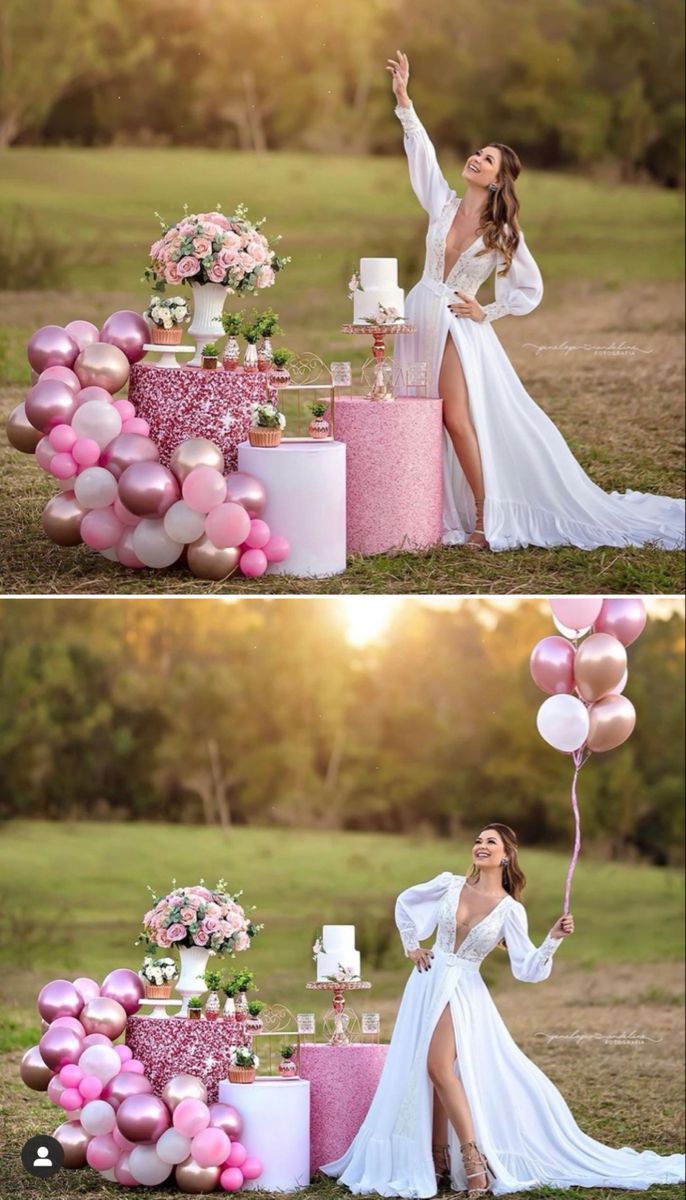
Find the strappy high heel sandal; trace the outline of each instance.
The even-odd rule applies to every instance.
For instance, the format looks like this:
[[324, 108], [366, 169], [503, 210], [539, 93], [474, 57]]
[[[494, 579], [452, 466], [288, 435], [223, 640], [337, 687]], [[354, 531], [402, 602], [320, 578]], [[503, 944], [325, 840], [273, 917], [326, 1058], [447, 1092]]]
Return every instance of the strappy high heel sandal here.
[[486, 538], [485, 532], [483, 528], [483, 502], [476, 504], [476, 526], [470, 535], [470, 539], [476, 535], [480, 535], [483, 539], [483, 542], [479, 541], [473, 541], [468, 539], [465, 544], [469, 548], [473, 550], [484, 550], [489, 548], [489, 544]]
[[[466, 1196], [471, 1197], [485, 1196], [491, 1194], [491, 1188], [489, 1182], [489, 1175], [495, 1180], [494, 1174], [487, 1159], [478, 1148], [474, 1140], [460, 1145], [466, 1177], [468, 1182]], [[469, 1188], [469, 1179], [475, 1177], [485, 1175], [488, 1186]]]
[[432, 1154], [436, 1178], [436, 1183], [438, 1188], [447, 1187], [451, 1187], [451, 1175], [449, 1151], [449, 1146], [446, 1144], [432, 1144]]

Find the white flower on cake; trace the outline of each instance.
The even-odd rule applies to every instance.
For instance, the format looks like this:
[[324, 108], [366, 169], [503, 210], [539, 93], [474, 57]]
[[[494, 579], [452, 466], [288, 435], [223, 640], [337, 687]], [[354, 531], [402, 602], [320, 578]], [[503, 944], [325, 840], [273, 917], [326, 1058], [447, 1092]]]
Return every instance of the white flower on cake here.
[[312, 947], [312, 956], [314, 961], [316, 961], [319, 953], [321, 953], [323, 949], [323, 943], [321, 938], [317, 937]]
[[355, 973], [353, 969], [339, 964], [337, 971], [333, 974], [328, 976], [328, 981], [346, 983], [360, 981], [360, 975]]
[[318, 982], [351, 982], [361, 979], [360, 953], [355, 948], [355, 927], [351, 925], [324, 925], [321, 938], [316, 941], [313, 950], [316, 958]]
[[353, 299], [355, 291], [363, 291], [358, 273], [355, 269], [348, 284], [349, 292], [348, 299]]
[[368, 324], [385, 325], [404, 320], [405, 293], [398, 285], [398, 260], [390, 258], [361, 258], [359, 274], [355, 273], [358, 285], [349, 296], [353, 301], [353, 324]]

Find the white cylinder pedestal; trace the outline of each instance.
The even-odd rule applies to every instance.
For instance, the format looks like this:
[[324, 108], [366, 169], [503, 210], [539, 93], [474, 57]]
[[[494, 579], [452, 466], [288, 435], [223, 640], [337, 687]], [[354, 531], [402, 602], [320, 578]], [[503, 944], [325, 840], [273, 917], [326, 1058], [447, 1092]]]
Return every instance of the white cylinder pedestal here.
[[219, 1102], [235, 1106], [243, 1119], [243, 1130], [240, 1140], [250, 1155], [259, 1158], [263, 1165], [263, 1172], [257, 1180], [245, 1182], [242, 1190], [262, 1190], [266, 1192], [295, 1191], [308, 1186], [310, 1182], [310, 1081], [298, 1079], [283, 1080], [277, 1077], [258, 1077], [253, 1084], [235, 1084], [228, 1081], [220, 1081], [218, 1094]]
[[241, 443], [238, 448], [238, 470], [256, 476], [266, 487], [268, 498], [267, 507], [262, 515], [274, 533], [286, 536], [292, 550], [285, 562], [269, 566], [269, 572], [304, 577], [322, 577], [340, 573], [346, 570], [346, 446], [338, 441], [282, 441], [278, 447], [264, 448]]

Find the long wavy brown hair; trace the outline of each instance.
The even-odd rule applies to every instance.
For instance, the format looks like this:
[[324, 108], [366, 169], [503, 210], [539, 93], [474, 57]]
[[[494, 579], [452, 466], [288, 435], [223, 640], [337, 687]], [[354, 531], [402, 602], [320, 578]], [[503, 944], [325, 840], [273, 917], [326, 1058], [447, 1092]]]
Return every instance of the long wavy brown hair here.
[[[507, 865], [501, 866], [501, 882], [504, 889], [516, 900], [520, 899], [526, 884], [526, 877], [518, 862], [518, 840], [516, 834], [512, 828], [503, 823], [493, 822], [482, 826], [478, 833], [482, 833], [489, 828], [499, 833], [504, 843], [504, 853], [508, 860]], [[476, 883], [480, 877], [480, 870], [476, 864], [472, 864], [470, 872], [466, 878], [472, 885]], [[506, 942], [504, 938], [498, 943], [498, 948], [506, 949]]]
[[520, 234], [518, 221], [519, 201], [514, 184], [522, 169], [521, 161], [515, 151], [505, 144], [494, 142], [490, 144], [501, 152], [501, 165], [499, 173], [497, 190], [493, 191], [487, 188], [487, 202], [479, 228], [484, 244], [484, 249], [477, 252], [477, 257], [492, 250], [500, 251], [505, 260], [503, 268], [497, 272], [500, 276], [508, 274], [519, 241]]

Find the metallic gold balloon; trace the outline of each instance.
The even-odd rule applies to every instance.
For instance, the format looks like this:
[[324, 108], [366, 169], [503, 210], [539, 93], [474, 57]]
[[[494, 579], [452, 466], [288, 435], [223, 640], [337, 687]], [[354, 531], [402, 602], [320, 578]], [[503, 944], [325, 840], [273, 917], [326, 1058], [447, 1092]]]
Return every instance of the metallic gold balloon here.
[[79, 504], [73, 491], [57, 493], [47, 503], [42, 515], [42, 522], [43, 528], [48, 537], [59, 545], [66, 546], [75, 546], [82, 542], [80, 531], [81, 522], [86, 512]]
[[624, 695], [608, 695], [593, 704], [589, 713], [589, 733], [587, 741], [588, 748], [595, 752], [606, 752], [623, 744], [632, 733], [636, 723], [636, 712], [632, 703]]
[[201, 1167], [190, 1157], [175, 1168], [175, 1178], [180, 1191], [187, 1194], [203, 1194], [213, 1192], [218, 1186], [221, 1171], [221, 1167]]
[[575, 656], [574, 671], [575, 681], [580, 695], [586, 703], [598, 701], [620, 683], [627, 668], [627, 656], [625, 647], [613, 636], [603, 633], [589, 635], [580, 645]]
[[178, 1104], [186, 1098], [198, 1099], [205, 1103], [207, 1102], [207, 1088], [200, 1078], [184, 1073], [180, 1073], [170, 1079], [162, 1090], [162, 1098], [172, 1113]]
[[95, 343], [85, 347], [79, 354], [72, 368], [79, 378], [82, 388], [90, 386], [101, 386], [113, 395], [128, 381], [130, 365], [125, 353], [116, 346], [105, 343]]
[[63, 1167], [68, 1168], [79, 1168], [86, 1165], [86, 1150], [91, 1137], [83, 1129], [79, 1120], [63, 1122], [55, 1131], [52, 1136], [60, 1143], [64, 1152], [64, 1158]]
[[127, 1015], [125, 1009], [118, 1001], [105, 997], [98, 997], [89, 1001], [84, 1005], [79, 1018], [85, 1029], [87, 1034], [101, 1034], [113, 1040], [120, 1036], [126, 1026]]
[[53, 1071], [44, 1061], [41, 1055], [39, 1047], [36, 1045], [27, 1050], [22, 1058], [20, 1066], [20, 1076], [25, 1085], [35, 1091], [46, 1091], [50, 1080], [53, 1076]]
[[6, 422], [6, 436], [11, 446], [24, 453], [33, 453], [41, 438], [41, 433], [32, 425], [27, 416], [23, 401], [15, 407], [9, 415]]
[[205, 438], [193, 438], [187, 440], [176, 447], [171, 457], [170, 468], [181, 485], [187, 476], [195, 467], [203, 465], [212, 467], [223, 474], [225, 467], [223, 453], [215, 443]]
[[219, 549], [204, 535], [187, 546], [187, 560], [189, 569], [193, 575], [204, 580], [221, 581], [230, 577], [238, 568], [242, 551], [236, 547], [232, 547], [225, 549]]

